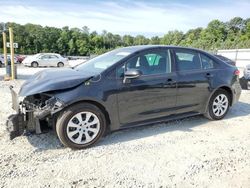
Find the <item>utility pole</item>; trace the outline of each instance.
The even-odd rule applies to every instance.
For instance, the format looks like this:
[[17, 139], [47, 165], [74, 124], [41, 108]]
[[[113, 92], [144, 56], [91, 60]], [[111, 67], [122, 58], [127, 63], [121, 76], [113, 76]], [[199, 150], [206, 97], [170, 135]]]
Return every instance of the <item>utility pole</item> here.
[[6, 40], [6, 35], [5, 31], [2, 32], [3, 38], [3, 48], [4, 58], [5, 68], [7, 65], [7, 53]]
[[13, 32], [13, 30], [10, 26], [9, 30], [10, 44], [11, 59], [11, 76], [12, 80], [14, 80], [16, 76], [15, 77], [15, 72], [14, 57], [14, 47], [13, 43], [14, 39]]

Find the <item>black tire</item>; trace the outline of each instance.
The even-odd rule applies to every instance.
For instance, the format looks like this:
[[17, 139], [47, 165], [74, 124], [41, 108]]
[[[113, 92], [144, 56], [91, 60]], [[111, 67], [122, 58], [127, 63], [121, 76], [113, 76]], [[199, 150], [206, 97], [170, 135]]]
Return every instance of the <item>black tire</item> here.
[[[224, 118], [228, 111], [231, 103], [231, 98], [229, 94], [226, 90], [220, 89], [219, 89], [216, 91], [215, 92], [210, 99], [207, 109], [207, 112], [203, 115], [207, 118], [211, 120], [219, 120]], [[222, 94], [226, 96], [228, 101], [227, 109], [225, 111], [222, 115], [218, 116], [213, 112], [213, 104], [216, 97], [220, 95], [221, 94]]]
[[1, 61], [0, 62], [0, 67], [3, 67], [3, 65]]
[[31, 65], [34, 69], [35, 68], [39, 67], [39, 64], [36, 62], [32, 62]]
[[[73, 149], [83, 149], [92, 146], [98, 142], [103, 136], [106, 130], [106, 121], [105, 116], [101, 110], [96, 106], [92, 104], [88, 103], [81, 103], [72, 106], [63, 111], [59, 116], [56, 123], [56, 131], [58, 136], [60, 140], [64, 146], [69, 147]], [[100, 127], [98, 132], [95, 138], [89, 142], [84, 144], [79, 144], [75, 143], [71, 140], [67, 134], [67, 129], [69, 121], [77, 114], [81, 112], [90, 112], [96, 115], [99, 120], [100, 124]]]
[[64, 67], [64, 63], [63, 62], [59, 62], [57, 65], [57, 67]]

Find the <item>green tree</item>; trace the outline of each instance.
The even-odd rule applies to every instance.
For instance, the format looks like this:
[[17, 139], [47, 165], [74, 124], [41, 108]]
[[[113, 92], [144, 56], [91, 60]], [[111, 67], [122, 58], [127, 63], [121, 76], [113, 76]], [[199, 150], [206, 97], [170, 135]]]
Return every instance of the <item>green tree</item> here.
[[137, 45], [144, 45], [149, 44], [149, 38], [148, 40], [145, 36], [141, 35], [137, 35], [134, 40], [134, 44]]
[[175, 30], [176, 31], [170, 31], [166, 34], [163, 37], [161, 41], [161, 44], [168, 45], [179, 45], [181, 41], [182, 41], [184, 36], [183, 32]]
[[[236, 16], [227, 22], [222, 22], [218, 20], [213, 20], [208, 24], [206, 28], [196, 28], [188, 30], [186, 33], [176, 30], [167, 32], [163, 37], [155, 36], [151, 38], [148, 38], [142, 35], [138, 35], [135, 37], [128, 35], [121, 36], [104, 30], [100, 35], [95, 31], [90, 32], [90, 30], [87, 26], [83, 26], [81, 29], [77, 28], [71, 28], [67, 27], [59, 28], [30, 24], [21, 25], [19, 24], [10, 22], [6, 24], [7, 29], [11, 26], [14, 31], [14, 41], [19, 43], [19, 48], [15, 49], [16, 53], [25, 54], [32, 54], [42, 52], [56, 52], [65, 55], [81, 55], [100, 54], [115, 48], [123, 46], [154, 44], [176, 45], [193, 47], [213, 51], [220, 48], [228, 49], [233, 48], [250, 48], [250, 18], [244, 19]], [[0, 36], [0, 51], [3, 52], [2, 38]], [[7, 40], [9, 40], [8, 33], [7, 34]]]
[[150, 44], [151, 44], [155, 45], [160, 44], [160, 38], [157, 36], [155, 36], [150, 39]]

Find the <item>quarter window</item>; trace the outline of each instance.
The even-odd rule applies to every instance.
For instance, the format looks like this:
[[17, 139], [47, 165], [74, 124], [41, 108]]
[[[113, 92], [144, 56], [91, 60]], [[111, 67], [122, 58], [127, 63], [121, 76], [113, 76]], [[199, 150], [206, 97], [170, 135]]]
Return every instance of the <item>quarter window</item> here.
[[179, 49], [175, 50], [175, 55], [177, 66], [179, 71], [193, 70], [197, 70], [201, 69], [201, 64], [199, 54], [194, 51], [183, 49]]
[[210, 58], [202, 54], [200, 54], [202, 64], [202, 68], [205, 69], [210, 69], [214, 68], [215, 65], [213, 64], [215, 64], [213, 60]]

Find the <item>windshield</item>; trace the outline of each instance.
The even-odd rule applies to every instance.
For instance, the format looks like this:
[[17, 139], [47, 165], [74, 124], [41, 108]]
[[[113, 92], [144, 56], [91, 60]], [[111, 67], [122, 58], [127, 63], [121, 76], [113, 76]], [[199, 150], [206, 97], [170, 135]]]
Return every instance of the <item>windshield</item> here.
[[129, 55], [131, 53], [124, 51], [118, 50], [114, 50], [110, 52], [109, 52], [94, 58], [86, 62], [75, 67], [73, 68], [76, 70], [83, 71], [87, 71], [96, 74], [98, 74], [102, 72], [108, 68], [109, 67], [113, 65], [117, 62]]

